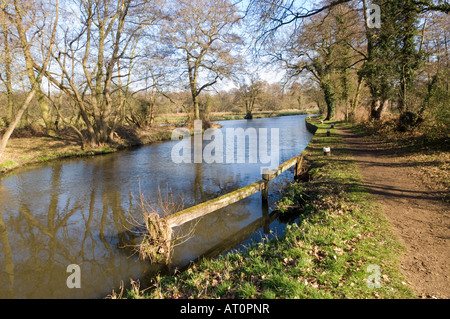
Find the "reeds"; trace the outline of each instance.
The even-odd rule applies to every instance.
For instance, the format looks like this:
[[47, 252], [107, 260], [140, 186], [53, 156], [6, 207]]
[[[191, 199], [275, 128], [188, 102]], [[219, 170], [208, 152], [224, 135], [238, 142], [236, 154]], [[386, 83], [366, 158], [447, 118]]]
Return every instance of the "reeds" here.
[[182, 234], [177, 230], [175, 230], [168, 226], [165, 218], [183, 209], [184, 203], [181, 196], [175, 199], [173, 193], [167, 188], [164, 195], [159, 187], [158, 191], [157, 200], [153, 202], [147, 199], [143, 194], [139, 185], [139, 194], [138, 203], [141, 213], [140, 222], [132, 217], [131, 225], [132, 223], [142, 239], [140, 243], [134, 246], [135, 251], [137, 252], [141, 260], [148, 260], [152, 263], [169, 264], [174, 247], [184, 242], [190, 238], [195, 227], [196, 223], [186, 232]]

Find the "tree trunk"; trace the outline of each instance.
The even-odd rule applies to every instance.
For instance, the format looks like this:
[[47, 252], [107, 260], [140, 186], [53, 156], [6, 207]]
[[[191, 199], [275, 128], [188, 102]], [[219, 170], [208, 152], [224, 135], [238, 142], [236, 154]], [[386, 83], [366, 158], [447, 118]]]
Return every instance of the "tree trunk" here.
[[355, 120], [356, 112], [359, 102], [360, 91], [362, 82], [362, 76], [358, 76], [358, 82], [355, 94], [355, 96], [352, 102], [351, 117], [350, 115], [351, 120]]
[[198, 98], [194, 93], [193, 96], [193, 102], [194, 116], [194, 120], [200, 120], [200, 110], [199, 105]]
[[381, 120], [382, 116], [383, 113], [386, 108], [387, 104], [388, 104], [389, 100], [385, 99], [381, 99], [380, 98], [372, 100], [371, 109], [371, 115], [370, 119], [378, 121]]
[[252, 113], [253, 105], [252, 101], [246, 101], [245, 104], [246, 110], [246, 114], [244, 118], [247, 119], [252, 119], [253, 117]]
[[400, 77], [400, 81], [399, 96], [398, 105], [400, 113], [400, 114], [404, 114], [408, 111], [407, 102], [407, 81], [406, 77], [405, 66], [404, 67], [403, 65], [402, 70]]
[[333, 120], [335, 115], [336, 105], [336, 101], [335, 94], [332, 87], [330, 83], [324, 82], [322, 82], [321, 85], [323, 90], [326, 103], [327, 107], [327, 116], [325, 120]]
[[47, 133], [47, 135], [54, 137], [58, 136], [53, 122], [51, 116], [50, 108], [45, 95], [38, 86], [36, 93], [37, 98], [39, 106], [41, 110], [41, 114]]
[[23, 114], [28, 107], [33, 98], [36, 93], [36, 89], [34, 87], [28, 94], [25, 100], [20, 108], [16, 114], [14, 120], [12, 120], [7, 129], [3, 135], [0, 141], [0, 159], [1, 159], [6, 148], [7, 144], [8, 141], [12, 133], [19, 122]]
[[47, 134], [51, 136], [57, 136], [53, 124], [51, 120], [50, 112], [50, 108], [47, 102], [45, 95], [42, 91], [40, 86], [41, 84], [41, 78], [36, 76], [33, 66], [33, 60], [26, 32], [22, 24], [23, 20], [21, 16], [17, 14], [18, 20], [16, 25], [25, 60], [26, 69], [26, 73], [31, 85], [34, 89], [41, 111], [42, 116], [45, 126], [47, 130]]
[[150, 105], [149, 118], [148, 123], [151, 125], [153, 125], [155, 116], [155, 97], [153, 93], [150, 98]]
[[4, 58], [6, 78], [5, 83], [7, 98], [7, 105], [5, 117], [6, 123], [8, 126], [13, 119], [13, 104], [14, 106], [13, 99], [12, 79], [11, 62], [11, 53], [9, 48], [8, 31], [6, 24], [2, 24], [2, 29], [4, 45], [4, 53], [5, 57]]

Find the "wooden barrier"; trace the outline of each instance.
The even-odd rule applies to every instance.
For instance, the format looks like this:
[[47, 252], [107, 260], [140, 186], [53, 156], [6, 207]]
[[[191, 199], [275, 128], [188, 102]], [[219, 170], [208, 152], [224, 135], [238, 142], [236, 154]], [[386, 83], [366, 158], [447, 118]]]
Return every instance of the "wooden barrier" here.
[[236, 202], [262, 190], [265, 186], [264, 181], [259, 181], [257, 182], [245, 187], [214, 199], [180, 211], [165, 218], [169, 227], [174, 227], [179, 226], [189, 221], [205, 215]]
[[282, 164], [276, 169], [263, 173], [262, 177], [263, 179], [257, 182], [209, 201], [197, 205], [183, 210], [164, 218], [168, 226], [172, 228], [179, 226], [187, 222], [208, 214], [234, 203], [260, 191], [262, 191], [262, 200], [267, 201], [268, 197], [269, 181], [273, 179], [290, 168], [295, 165], [294, 178], [296, 178], [300, 174], [304, 156], [300, 155], [292, 158]]
[[[162, 254], [167, 264], [170, 264], [170, 258], [173, 247], [172, 228], [180, 226], [187, 222], [206, 215], [250, 196], [260, 191], [262, 192], [263, 210], [268, 212], [268, 200], [269, 182], [290, 168], [295, 166], [294, 173], [294, 180], [296, 180], [301, 176], [303, 163], [303, 155], [298, 155], [283, 163], [274, 170], [262, 172], [262, 180], [256, 182], [252, 184], [214, 199], [180, 211], [166, 217], [162, 218], [162, 224], [168, 232], [167, 240], [168, 246], [165, 250], [155, 254]], [[307, 129], [314, 134], [318, 127], [305, 120]], [[157, 255], [154, 260], [159, 260], [157, 257], [162, 257]]]

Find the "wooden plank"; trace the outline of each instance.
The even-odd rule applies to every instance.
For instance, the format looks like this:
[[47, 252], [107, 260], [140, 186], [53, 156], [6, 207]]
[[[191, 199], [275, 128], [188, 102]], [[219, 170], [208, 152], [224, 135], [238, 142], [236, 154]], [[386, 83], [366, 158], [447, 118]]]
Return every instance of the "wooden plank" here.
[[264, 188], [262, 190], [262, 200], [263, 202], [267, 202], [268, 200], [269, 182], [269, 181], [265, 179], [264, 180]]
[[298, 157], [297, 155], [297, 162], [295, 168], [294, 178], [296, 178], [301, 174], [303, 162], [303, 155], [299, 155]]
[[297, 163], [298, 158], [299, 157], [295, 156], [294, 157], [283, 163], [276, 169], [272, 170], [267, 174], [263, 174], [263, 179], [269, 181], [280, 175], [282, 173], [287, 170], [293, 166]]
[[269, 181], [278, 176], [296, 164], [296, 172], [298, 172], [299, 166], [302, 164], [303, 156], [295, 156], [289, 160], [283, 163], [276, 169], [262, 175], [263, 180], [257, 182], [235, 191], [229, 193], [212, 200], [200, 204], [178, 212], [165, 218], [166, 221], [169, 227], [174, 227], [179, 226], [187, 222], [210, 213], [234, 203], [255, 193], [261, 191], [263, 192], [262, 197], [263, 201], [267, 201]]
[[178, 212], [165, 218], [166, 221], [169, 227], [174, 227], [179, 226], [189, 221], [205, 215], [236, 202], [262, 190], [265, 188], [265, 182], [266, 181], [262, 180], [245, 187], [229, 193], [212, 200], [197, 205]]

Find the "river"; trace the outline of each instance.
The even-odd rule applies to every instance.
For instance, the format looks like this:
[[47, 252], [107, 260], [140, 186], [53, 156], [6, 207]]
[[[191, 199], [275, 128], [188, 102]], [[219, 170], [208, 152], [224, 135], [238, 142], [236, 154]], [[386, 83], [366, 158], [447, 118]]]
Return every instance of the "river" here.
[[[133, 231], [133, 221], [140, 222], [141, 210], [138, 204], [140, 193], [150, 202], [157, 203], [160, 196], [164, 198], [171, 193], [174, 201], [188, 207], [243, 187], [261, 179], [261, 169], [264, 165], [250, 162], [251, 149], [247, 148], [245, 163], [230, 162], [218, 163], [175, 163], [172, 151], [181, 141], [168, 141], [100, 156], [56, 161], [42, 166], [19, 170], [14, 174], [0, 180], [0, 298], [102, 298], [118, 288], [122, 280], [126, 285], [131, 279], [138, 280], [152, 275], [156, 267], [140, 259], [130, 246], [138, 239], [138, 234]], [[270, 184], [269, 207], [262, 204], [260, 192], [239, 202], [210, 214], [195, 222], [180, 228], [182, 233], [196, 225], [188, 240], [176, 246], [173, 253], [172, 266], [181, 268], [199, 256], [215, 257], [224, 252], [263, 238], [281, 234], [286, 224], [273, 216], [271, 209], [283, 186], [293, 180], [292, 169], [282, 174]], [[223, 136], [230, 129], [254, 129], [260, 134], [268, 132], [268, 154], [273, 149], [271, 137], [278, 135], [279, 164], [302, 152], [313, 136], [305, 128], [305, 115], [246, 120], [221, 121]], [[79, 266], [81, 288], [69, 288], [66, 281], [71, 274], [66, 267], [74, 264]], [[225, 154], [230, 146], [228, 142], [224, 147]], [[204, 141], [204, 147], [210, 142]]]

